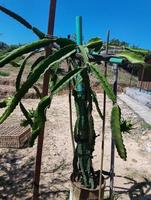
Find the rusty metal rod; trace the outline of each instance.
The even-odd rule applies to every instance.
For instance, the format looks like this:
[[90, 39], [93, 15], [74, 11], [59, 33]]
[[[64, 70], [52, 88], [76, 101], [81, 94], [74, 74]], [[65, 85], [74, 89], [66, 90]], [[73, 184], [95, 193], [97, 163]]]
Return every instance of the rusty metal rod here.
[[72, 95], [71, 82], [69, 82], [69, 109], [70, 123], [70, 130], [72, 143], [73, 153], [74, 155], [75, 149], [74, 138], [73, 127], [72, 112]]
[[[105, 128], [106, 112], [106, 94], [104, 90], [103, 105], [103, 117], [102, 132], [102, 137], [101, 152], [101, 159], [100, 168], [100, 172], [99, 187], [99, 200], [103, 200], [101, 199], [102, 193], [102, 188], [101, 190], [102, 182], [102, 175], [103, 169], [104, 153], [104, 146], [105, 132]], [[108, 31], [107, 34], [106, 49], [106, 54], [108, 54], [109, 39], [110, 37], [110, 31]], [[105, 62], [104, 76], [107, 77], [107, 62]]]
[[[69, 81], [68, 90], [69, 94], [68, 92], [69, 107], [69, 112], [70, 126], [71, 139], [72, 143], [73, 153], [74, 156], [75, 149], [74, 136], [73, 130], [73, 126], [72, 111], [72, 88], [71, 81]], [[70, 73], [71, 67], [69, 60], [67, 59], [68, 70]], [[68, 35], [68, 39], [70, 39], [70, 35]]]
[[[37, 151], [36, 157], [35, 170], [34, 176], [33, 191], [33, 200], [38, 200], [39, 198], [39, 188], [40, 176], [41, 168], [42, 152], [43, 146], [44, 134], [45, 124], [43, 124], [43, 126], [41, 130], [41, 132], [38, 138]], [[56, 6], [56, 0], [51, 0], [50, 5], [49, 15], [48, 24], [48, 35], [52, 36], [53, 35], [54, 27], [55, 18]], [[42, 95], [44, 96], [48, 94], [48, 89], [50, 76], [50, 72], [48, 71], [47, 71], [44, 76], [43, 82], [43, 86]], [[51, 53], [51, 49], [50, 48], [46, 48], [46, 57]]]
[[[114, 198], [113, 197], [113, 195], [114, 189], [113, 191], [114, 183], [114, 175], [115, 177], [114, 173], [115, 159], [115, 142], [112, 134], [111, 139], [111, 156], [110, 171], [110, 199]], [[114, 72], [114, 78], [113, 91], [116, 97], [116, 103], [117, 101], [117, 91], [118, 75], [118, 64], [114, 64], [114, 70], [113, 68]]]

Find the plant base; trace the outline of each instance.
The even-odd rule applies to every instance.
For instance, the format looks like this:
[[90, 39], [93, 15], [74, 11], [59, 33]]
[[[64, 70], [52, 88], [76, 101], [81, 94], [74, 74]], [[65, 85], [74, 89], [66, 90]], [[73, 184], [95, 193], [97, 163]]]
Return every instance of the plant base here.
[[[75, 182], [71, 181], [71, 185], [70, 196], [69, 200], [98, 200], [99, 198], [99, 187], [98, 187], [95, 189], [89, 189], [82, 186], [81, 185], [79, 182]], [[105, 180], [101, 187], [102, 191], [101, 200], [103, 200], [104, 194], [105, 184]]]

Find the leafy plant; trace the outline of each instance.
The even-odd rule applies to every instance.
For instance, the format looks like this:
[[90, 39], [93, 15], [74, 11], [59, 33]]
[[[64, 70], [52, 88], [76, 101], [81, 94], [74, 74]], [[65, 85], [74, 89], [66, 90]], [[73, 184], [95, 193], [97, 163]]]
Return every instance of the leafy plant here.
[[[122, 159], [126, 160], [126, 150], [123, 141], [121, 131], [121, 112], [119, 107], [116, 102], [116, 98], [110, 85], [99, 69], [95, 61], [90, 62], [89, 56], [94, 52], [100, 51], [102, 44], [102, 40], [98, 38], [91, 39], [87, 45], [81, 46], [83, 45], [78, 46], [71, 40], [63, 38], [50, 38], [48, 37], [21, 17], [9, 10], [1, 6], [0, 5], [0, 10], [4, 12], [22, 24], [27, 28], [33, 31], [40, 39], [30, 44], [24, 45], [14, 50], [2, 58], [0, 60], [0, 67], [3, 67], [18, 57], [28, 53], [28, 56], [25, 58], [20, 66], [20, 70], [16, 79], [16, 93], [11, 99], [8, 104], [2, 105], [7, 108], [4, 113], [0, 116], [0, 124], [4, 122], [9, 117], [19, 103], [25, 118], [23, 125], [29, 124], [31, 126], [32, 134], [28, 145], [33, 146], [36, 139], [40, 133], [42, 127], [46, 120], [46, 109], [50, 107], [53, 96], [70, 82], [72, 85], [77, 117], [74, 130], [74, 138], [77, 145], [74, 153], [73, 164], [73, 171], [72, 178], [75, 180], [79, 180], [85, 187], [95, 189], [98, 184], [98, 173], [94, 172], [92, 160], [95, 143], [96, 135], [94, 127], [94, 121], [92, 112], [94, 103], [101, 119], [104, 119], [100, 109], [95, 92], [92, 90], [90, 78], [92, 73], [97, 78], [100, 84], [113, 104], [111, 116], [111, 124], [112, 132], [119, 155]], [[50, 95], [41, 97], [36, 109], [32, 112], [27, 110], [22, 103], [22, 99], [31, 87], [37, 82], [41, 75], [45, 73], [49, 69], [51, 73], [50, 88]], [[23, 74], [28, 58], [32, 56], [39, 51], [41, 47], [49, 47], [50, 45], [52, 49], [52, 53], [47, 57], [38, 58], [32, 65], [26, 80], [22, 82]], [[58, 79], [56, 72], [59, 68], [60, 62], [65, 60], [68, 59], [68, 63], [70, 66], [70, 71], [59, 80]]]

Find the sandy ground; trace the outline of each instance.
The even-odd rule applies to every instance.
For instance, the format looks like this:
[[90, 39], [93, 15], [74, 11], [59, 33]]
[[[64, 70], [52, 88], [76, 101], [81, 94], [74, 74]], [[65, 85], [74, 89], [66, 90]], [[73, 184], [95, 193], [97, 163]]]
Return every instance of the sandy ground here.
[[[72, 169], [72, 158], [73, 154], [70, 134], [69, 121], [68, 97], [65, 95], [60, 96], [56, 96], [53, 101], [50, 109], [48, 110], [44, 143], [42, 165], [40, 187], [40, 198], [43, 200], [62, 200], [68, 199], [69, 194], [70, 182], [69, 180]], [[151, 171], [150, 167], [151, 163], [151, 132], [140, 118], [133, 113], [124, 103], [119, 100], [119, 103], [122, 109], [123, 116], [131, 119], [134, 124], [135, 129], [132, 130], [130, 134], [124, 134], [124, 140], [127, 150], [128, 157], [126, 162], [120, 159], [116, 152], [115, 159], [115, 199], [124, 200], [151, 200]], [[36, 152], [36, 143], [33, 148], [17, 149], [19, 150], [2, 148], [0, 150], [0, 200], [28, 200], [32, 199], [32, 187], [34, 167]], [[110, 127], [110, 120], [111, 102], [107, 100], [107, 117], [106, 124], [105, 149], [104, 170], [108, 171], [110, 168], [110, 138], [111, 134]], [[95, 169], [99, 169], [100, 165], [101, 141], [101, 135], [96, 140], [96, 145], [94, 155], [94, 165]], [[95, 109], [94, 110], [95, 126], [98, 134], [101, 134], [101, 121]], [[37, 100], [27, 99], [24, 102], [27, 108], [33, 108], [36, 104]], [[14, 114], [16, 120], [21, 120], [21, 114], [17, 107]], [[107, 198], [109, 189], [109, 178], [107, 181], [105, 195]], [[102, 95], [98, 94], [100, 105], [102, 105]], [[75, 111], [73, 107], [74, 119], [75, 121]]]

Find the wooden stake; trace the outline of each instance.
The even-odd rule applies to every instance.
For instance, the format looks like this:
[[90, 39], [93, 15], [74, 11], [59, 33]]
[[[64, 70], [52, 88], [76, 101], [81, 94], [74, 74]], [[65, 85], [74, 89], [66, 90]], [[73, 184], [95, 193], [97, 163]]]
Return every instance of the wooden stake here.
[[[103, 105], [103, 118], [102, 133], [102, 137], [101, 152], [101, 159], [100, 168], [100, 172], [99, 187], [99, 200], [101, 200], [102, 190], [101, 191], [102, 181], [102, 175], [103, 169], [104, 153], [104, 144], [105, 132], [105, 128], [106, 112], [106, 94], [104, 90]], [[107, 34], [106, 49], [106, 54], [108, 54], [108, 48], [110, 35], [110, 31], [108, 31]], [[104, 76], [107, 77], [107, 62], [105, 62], [105, 67]]]
[[[42, 152], [43, 146], [44, 134], [45, 124], [43, 124], [43, 129], [42, 127], [41, 132], [38, 138], [37, 151], [36, 158], [35, 171], [34, 175], [33, 192], [33, 200], [38, 200], [39, 198], [39, 188], [40, 176], [41, 168]], [[54, 27], [55, 18], [56, 4], [56, 0], [51, 0], [49, 13], [48, 28], [48, 35], [52, 36], [53, 35]], [[50, 76], [50, 72], [48, 71], [47, 71], [44, 76], [43, 84], [43, 88], [42, 95], [45, 96], [48, 94], [48, 89]], [[46, 48], [46, 56], [47, 56], [51, 53], [51, 49], [50, 48]]]

